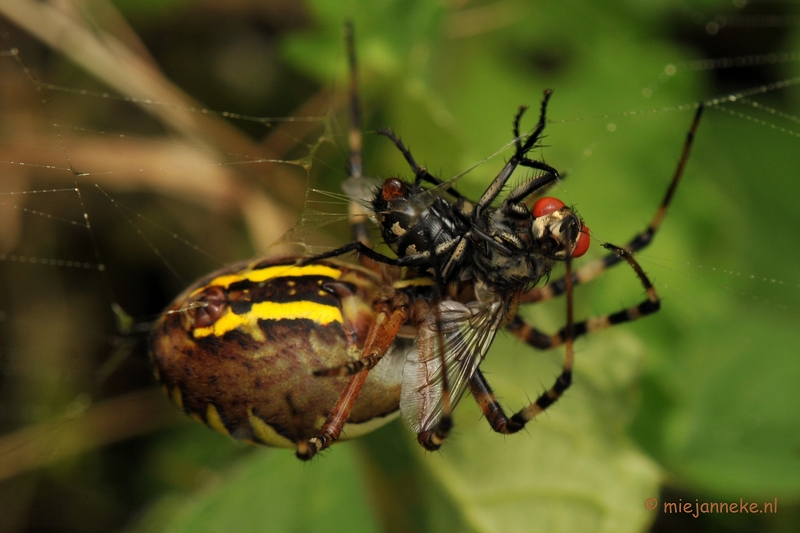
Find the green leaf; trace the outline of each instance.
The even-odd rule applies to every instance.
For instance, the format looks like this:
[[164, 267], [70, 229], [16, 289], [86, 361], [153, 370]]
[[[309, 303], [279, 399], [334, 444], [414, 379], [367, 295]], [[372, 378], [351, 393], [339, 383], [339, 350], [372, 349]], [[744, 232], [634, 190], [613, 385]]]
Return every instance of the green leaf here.
[[156, 519], [142, 525], [140, 531], [150, 530], [199, 533], [221, 531], [253, 532], [314, 531], [342, 531], [368, 533], [379, 531], [368, 504], [370, 498], [358, 480], [360, 473], [354, 448], [344, 446], [306, 466], [285, 450], [263, 450], [250, 454], [219, 479], [215, 479], [194, 495], [179, 500], [173, 497], [161, 504], [167, 507], [154, 510], [153, 514], [166, 520], [156, 528]]

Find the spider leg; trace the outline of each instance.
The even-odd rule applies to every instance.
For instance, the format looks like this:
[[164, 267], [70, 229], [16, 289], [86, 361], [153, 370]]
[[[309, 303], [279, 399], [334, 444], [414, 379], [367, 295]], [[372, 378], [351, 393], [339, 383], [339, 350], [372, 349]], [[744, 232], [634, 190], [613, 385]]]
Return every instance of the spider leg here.
[[351, 21], [347, 20], [345, 24], [345, 39], [347, 51], [349, 78], [348, 97], [349, 101], [350, 125], [348, 138], [349, 150], [349, 175], [358, 178], [362, 177], [363, 170], [362, 153], [362, 118], [358, 87], [358, 64], [355, 50], [353, 26]]
[[[567, 325], [554, 335], [546, 335], [531, 327], [522, 319], [517, 317], [508, 326], [512, 333], [535, 348], [544, 349], [566, 344], [566, 353], [562, 371], [551, 388], [544, 392], [533, 402], [509, 417], [504, 412], [483, 375], [478, 370], [469, 384], [473, 395], [494, 431], [505, 434], [515, 433], [523, 428], [525, 424], [556, 402], [571, 385], [574, 357], [572, 343], [578, 336], [603, 329], [620, 323], [629, 322], [658, 311], [660, 303], [659, 297], [645, 273], [627, 250], [611, 245], [605, 245], [633, 268], [646, 290], [647, 299], [638, 305], [610, 314], [573, 324], [571, 298], [568, 298], [568, 313]], [[568, 292], [572, 292], [572, 287], [568, 286]]]
[[354, 251], [375, 261], [394, 266], [402, 266], [398, 259], [392, 258], [375, 251], [367, 245], [359, 241], [353, 241], [336, 249], [301, 260], [301, 264], [306, 264], [321, 260], [340, 256]]
[[[358, 63], [355, 50], [354, 35], [352, 21], [347, 20], [344, 29], [349, 71], [348, 98], [350, 120], [348, 136], [349, 159], [348, 164], [348, 174], [350, 180], [357, 181], [363, 177], [363, 166], [362, 149], [363, 145], [362, 126], [362, 114], [358, 89]], [[348, 208], [350, 225], [355, 241], [360, 242], [366, 246], [370, 246], [366, 221], [369, 216], [363, 205], [356, 201], [351, 201]]]
[[[427, 251], [419, 254], [409, 255], [397, 258], [393, 258], [382, 254], [374, 250], [367, 245], [359, 241], [353, 241], [333, 250], [316, 255], [302, 260], [300, 264], [308, 264], [313, 262], [343, 255], [352, 252], [356, 252], [362, 255], [362, 264], [368, 268], [372, 266], [364, 261], [363, 256], [376, 262], [392, 266], [416, 268], [423, 267], [429, 263], [433, 254]], [[455, 250], [461, 254], [461, 250]], [[455, 241], [454, 246], [459, 243]]]
[[368, 353], [356, 361], [344, 364], [340, 366], [326, 368], [313, 371], [313, 375], [320, 377], [324, 376], [328, 377], [333, 376], [349, 376], [357, 374], [362, 371], [367, 370], [371, 370], [383, 357], [384, 353]]
[[453, 427], [452, 410], [450, 403], [449, 390], [446, 385], [443, 385], [443, 392], [446, 403], [447, 402], [446, 406], [443, 410], [443, 414], [436, 426], [432, 429], [418, 434], [417, 439], [419, 444], [429, 451], [434, 451], [438, 450], [449, 435]]
[[[296, 456], [302, 460], [309, 460], [321, 451], [327, 448], [337, 440], [348, 419], [373, 364], [365, 367], [353, 375], [320, 429], [319, 434], [306, 440], [297, 441]], [[390, 297], [384, 297], [375, 303], [375, 315], [367, 336], [360, 360], [368, 359], [378, 361], [385, 354], [409, 316], [409, 297], [403, 293], [397, 292]]]
[[[633, 321], [658, 311], [660, 307], [660, 300], [651, 282], [629, 251], [606, 243], [604, 246], [630, 265], [636, 273], [646, 291], [647, 299], [637, 305], [612, 313], [588, 319], [574, 324], [573, 329], [573, 338], [602, 330], [615, 325]], [[544, 333], [530, 325], [521, 317], [517, 316], [506, 326], [511, 333], [534, 348], [545, 350], [559, 346], [565, 343], [569, 337], [567, 326], [550, 335]]]
[[[677, 187], [683, 175], [693, 144], [696, 132], [705, 106], [700, 103], [695, 114], [683, 148], [681, 156], [669, 186], [653, 218], [647, 228], [636, 235], [623, 248], [630, 253], [635, 253], [645, 248], [651, 243], [660, 227], [667, 212]], [[606, 256], [591, 262], [576, 271], [572, 276], [572, 283], [576, 285], [589, 282], [601, 274], [607, 269], [621, 262], [622, 258], [618, 253], [611, 253]], [[566, 291], [565, 277], [552, 281], [542, 287], [533, 289], [521, 297], [520, 303], [525, 303], [549, 300], [562, 294]]]
[[[531, 420], [558, 400], [571, 385], [574, 360], [574, 348], [575, 330], [572, 292], [573, 288], [570, 282], [572, 270], [572, 257], [568, 254], [565, 262], [567, 277], [567, 324], [565, 328], [565, 355], [561, 373], [552, 387], [539, 396], [536, 400], [517, 412], [510, 418], [506, 415], [482, 374], [478, 370], [469, 383], [474, 396], [491, 426], [494, 431], [506, 434], [514, 433], [520, 430]], [[570, 250], [570, 242], [565, 244]]]
[[[575, 338], [591, 333], [597, 332], [615, 325], [633, 321], [658, 311], [660, 307], [660, 301], [657, 296], [652, 299], [648, 292], [648, 299], [635, 306], [617, 312], [596, 317], [579, 322], [574, 325]], [[530, 325], [524, 318], [517, 316], [505, 327], [515, 336], [534, 348], [545, 350], [563, 345], [567, 338], [566, 327], [553, 334], [547, 334]]]
[[479, 368], [470, 381], [470, 387], [473, 397], [481, 409], [487, 421], [495, 432], [503, 434], [512, 434], [517, 432], [525, 426], [507, 416]]

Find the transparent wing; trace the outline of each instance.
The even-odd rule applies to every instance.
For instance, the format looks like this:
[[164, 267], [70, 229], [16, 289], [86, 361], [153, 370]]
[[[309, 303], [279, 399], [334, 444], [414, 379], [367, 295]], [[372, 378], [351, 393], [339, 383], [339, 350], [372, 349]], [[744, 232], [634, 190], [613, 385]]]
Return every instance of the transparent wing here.
[[352, 176], [343, 181], [342, 188], [346, 195], [366, 208], [369, 208], [377, 190], [381, 188], [381, 182], [376, 179], [363, 176], [358, 177]]
[[508, 309], [508, 301], [498, 299], [488, 304], [475, 301], [465, 305], [454, 301], [441, 301], [433, 308], [420, 327], [414, 347], [409, 353], [404, 367], [400, 405], [401, 414], [406, 425], [411, 431], [418, 433], [432, 429], [441, 418], [443, 409], [442, 362], [447, 370], [447, 384], [450, 391], [451, 408], [455, 406], [463, 395], [469, 382], [485, 355]]

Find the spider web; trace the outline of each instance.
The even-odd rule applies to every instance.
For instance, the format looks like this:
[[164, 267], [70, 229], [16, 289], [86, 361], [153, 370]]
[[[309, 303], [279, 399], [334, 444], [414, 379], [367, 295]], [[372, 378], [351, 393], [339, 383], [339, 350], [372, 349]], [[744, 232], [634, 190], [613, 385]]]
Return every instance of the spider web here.
[[[93, 73], [112, 85], [121, 85], [127, 92], [116, 92], [64, 63], [35, 62], [44, 51], [20, 34], [4, 29], [1, 69], [6, 103], [3, 148], [4, 179], [0, 199], [0, 266], [4, 280], [0, 320], [4, 338], [2, 410], [4, 476], [11, 476], [54, 460], [175, 422], [172, 414], [162, 408], [163, 398], [153, 392], [143, 344], [149, 325], [171, 297], [193, 280], [228, 263], [257, 255], [311, 253], [316, 238], [329, 243], [335, 238], [320, 233], [322, 226], [343, 218], [345, 203], [324, 213], [315, 211], [305, 199], [308, 192], [342, 180], [345, 168], [334, 111], [340, 96], [310, 86], [283, 117], [272, 118], [204, 108], [138, 58], [117, 52], [100, 38], [90, 43], [96, 53], [123, 63], [120, 74], [115, 68]], [[85, 425], [107, 425], [101, 440], [86, 438]], [[280, 250], [272, 244], [285, 234], [294, 236], [282, 239]], [[130, 425], [130, 415], [141, 422]], [[31, 46], [20, 51], [17, 43]]]
[[[2, 145], [3, 186], [0, 196], [0, 266], [4, 281], [0, 303], [0, 326], [4, 345], [0, 418], [6, 438], [0, 456], [6, 476], [174, 423], [173, 411], [158, 391], [153, 391], [139, 336], [168, 300], [194, 279], [232, 261], [266, 253], [311, 254], [346, 239], [345, 200], [337, 188], [346, 175], [345, 119], [340, 111], [344, 91], [309, 91], [292, 106], [266, 119], [253, 111], [213, 111], [239, 108], [228, 104], [205, 108], [156, 78], [156, 93], [148, 96], [133, 79], [99, 82], [60, 62], [55, 68], [45, 50], [17, 32], [0, 47], [4, 99]], [[690, 285], [710, 283], [761, 306], [797, 314], [798, 279], [775, 274], [759, 260], [709, 265], [678, 245], [665, 252], [645, 252], [638, 258], [670, 298], [682, 300], [700, 317], [718, 304], [692, 302]], [[566, 154], [568, 180], [556, 187], [577, 205], [587, 220], [613, 218], [593, 213], [592, 198], [581, 193], [580, 179], [608, 150], [610, 136], [665, 117], [680, 115], [692, 102], [660, 106], [632, 105], [621, 112], [573, 116], [559, 108], [553, 111], [549, 134], [554, 146], [544, 148], [549, 163]], [[796, 94], [796, 78], [783, 78], [778, 85], [746, 86], [737, 97], [716, 104], [710, 112], [726, 116], [751, 136], [775, 135], [776, 145], [798, 148], [799, 117], [760, 99], [763, 93]], [[797, 61], [795, 53], [783, 56], [751, 55], [731, 59], [666, 65], [641, 92], [653, 100], [681, 74]], [[491, 178], [506, 151], [486, 162], [486, 156], [509, 141], [500, 137], [490, 151], [473, 152], [436, 175], [460, 179], [464, 168], [476, 168], [463, 183], [471, 191]], [[391, 146], [382, 146], [371, 161], [377, 175], [408, 174], [404, 163]], [[640, 218], [620, 221], [624, 228], [592, 226], [601, 238], [619, 242], [645, 223], [653, 206], [643, 206]], [[600, 125], [596, 143], [586, 142], [560, 150], [556, 142], [585, 124]], [[618, 302], [620, 292], [630, 291], [629, 273], [621, 272], [620, 280], [599, 291], [599, 300]], [[750, 186], [739, 183], [721, 209], [735, 212]], [[676, 125], [672, 145], [664, 147], [665, 158], [677, 156], [683, 131]], [[710, 235], [698, 235], [698, 246], [714, 242], [713, 220], [706, 220]], [[552, 319], [536, 314], [541, 323], [557, 328], [562, 314], [554, 310]], [[387, 141], [369, 134], [367, 151]], [[103, 437], [86, 436], [94, 427], [105, 427]], [[752, 256], [777, 255], [781, 250], [761, 249]], [[694, 204], [684, 208], [700, 219], [702, 210]], [[510, 117], [493, 117], [510, 129]], [[411, 138], [399, 124], [391, 123], [407, 139]], [[661, 183], [647, 186], [662, 194]], [[773, 231], [785, 236], [787, 231], [780, 225]], [[274, 241], [290, 246], [272, 250]], [[423, 146], [419, 162], [429, 160]], [[144, 65], [138, 76], [148, 79]]]

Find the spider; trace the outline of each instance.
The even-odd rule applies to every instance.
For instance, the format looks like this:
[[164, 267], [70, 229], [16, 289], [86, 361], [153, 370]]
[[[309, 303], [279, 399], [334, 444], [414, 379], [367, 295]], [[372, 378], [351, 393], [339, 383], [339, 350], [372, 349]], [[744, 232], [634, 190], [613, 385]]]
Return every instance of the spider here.
[[[391, 177], [370, 192], [362, 170], [360, 108], [357, 90], [357, 68], [352, 26], [345, 26], [350, 71], [349, 107], [351, 116], [349, 175], [344, 190], [356, 192], [350, 206], [353, 242], [330, 252], [309, 258], [256, 259], [219, 270], [194, 284], [175, 300], [153, 328], [149, 349], [157, 376], [173, 401], [189, 415], [222, 433], [255, 443], [296, 448], [297, 457], [307, 461], [342, 437], [353, 437], [373, 429], [400, 413], [423, 447], [436, 451], [452, 430], [451, 412], [469, 387], [494, 432], [513, 434], [559, 399], [572, 383], [574, 338], [657, 312], [661, 303], [654, 287], [632, 255], [650, 244], [663, 220], [687, 162], [703, 108], [699, 105], [670, 185], [650, 225], [623, 247], [602, 244], [611, 253], [573, 272], [572, 260], [588, 250], [591, 232], [573, 208], [542, 193], [559, 179], [557, 170], [528, 156], [545, 131], [547, 107], [552, 91], [545, 91], [537, 124], [529, 134], [519, 133], [525, 107], [519, 110], [513, 121], [514, 153], [476, 203], [421, 167], [393, 131], [381, 130], [405, 157], [415, 177], [411, 184]], [[538, 350], [566, 346], [563, 367], [553, 386], [509, 418], [479, 368], [498, 330], [502, 327]], [[648, 295], [640, 304], [611, 314], [577, 322], [573, 319], [573, 289], [623, 261], [631, 266]], [[517, 316], [517, 306], [553, 298], [565, 294], [567, 305], [566, 325], [554, 334], [543, 333]], [[365, 218], [372, 216], [379, 225], [381, 236], [397, 257], [388, 257], [372, 249]], [[498, 207], [493, 204], [518, 166], [534, 169], [535, 175], [508, 193]], [[566, 275], [537, 288], [558, 263], [565, 263]], [[354, 251], [360, 253], [360, 266], [330, 259]]]

